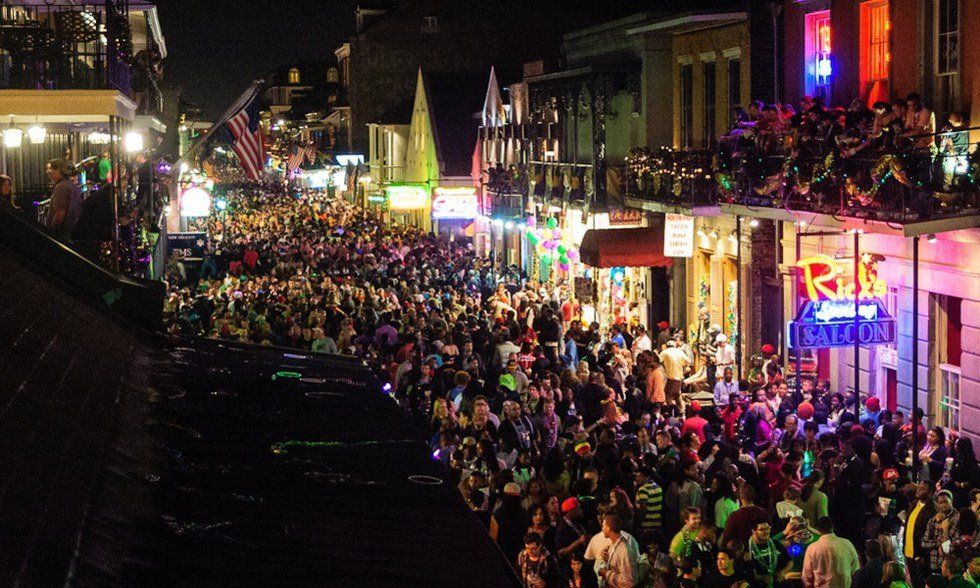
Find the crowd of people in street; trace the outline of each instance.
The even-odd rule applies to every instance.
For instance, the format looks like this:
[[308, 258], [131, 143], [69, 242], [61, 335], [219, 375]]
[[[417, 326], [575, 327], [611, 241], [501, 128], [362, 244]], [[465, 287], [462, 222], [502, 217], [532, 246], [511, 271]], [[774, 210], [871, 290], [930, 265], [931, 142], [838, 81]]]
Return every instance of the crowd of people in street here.
[[[268, 183], [241, 186], [227, 193], [227, 209], [209, 220], [210, 245], [198, 273], [171, 267], [165, 312], [170, 333], [356, 355], [378, 369], [392, 394], [428, 438], [433, 458], [444, 463], [452, 482], [528, 588], [573, 587], [901, 587], [962, 588], [980, 582], [980, 471], [970, 439], [948, 436], [941, 427], [928, 428], [921, 414], [886, 410], [876, 396], [857, 398], [823, 380], [804, 379], [797, 390], [772, 346], [759, 344], [743, 379], [736, 372], [732, 341], [710, 324], [702, 337], [667, 325], [586, 324], [566, 285], [499, 276], [466, 238], [454, 239], [384, 222], [380, 215], [323, 193]], [[694, 376], [710, 393], [690, 396]]]

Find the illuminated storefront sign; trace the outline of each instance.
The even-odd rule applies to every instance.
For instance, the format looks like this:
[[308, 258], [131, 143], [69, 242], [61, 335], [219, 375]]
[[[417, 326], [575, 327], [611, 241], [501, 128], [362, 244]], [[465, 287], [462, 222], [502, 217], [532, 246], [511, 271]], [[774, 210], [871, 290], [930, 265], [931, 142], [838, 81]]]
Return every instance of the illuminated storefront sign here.
[[887, 286], [884, 281], [877, 278], [877, 263], [882, 257], [864, 253], [858, 265], [857, 280], [848, 281], [843, 275], [843, 267], [832, 257], [821, 255], [801, 259], [796, 265], [801, 271], [801, 291], [808, 299], [794, 320], [788, 326], [788, 340], [791, 348], [823, 348], [845, 346], [895, 343], [897, 332], [896, 322], [888, 313], [880, 300], [887, 292]]
[[479, 216], [479, 210], [477, 196], [473, 187], [463, 187], [443, 188], [435, 188], [432, 203], [432, 219], [472, 219]]
[[417, 210], [425, 208], [428, 203], [428, 192], [425, 186], [419, 185], [391, 185], [386, 188], [386, 194], [388, 198], [389, 208], [394, 211], [406, 211]]

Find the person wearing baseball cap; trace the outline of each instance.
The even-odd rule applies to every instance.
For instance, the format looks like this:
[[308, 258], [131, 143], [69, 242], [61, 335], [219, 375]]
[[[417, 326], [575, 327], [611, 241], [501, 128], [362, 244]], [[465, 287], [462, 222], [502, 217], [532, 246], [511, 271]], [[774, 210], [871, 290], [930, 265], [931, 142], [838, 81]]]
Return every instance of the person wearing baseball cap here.
[[509, 482], [504, 485], [499, 507], [494, 511], [490, 521], [490, 537], [494, 539], [509, 561], [515, 561], [518, 555], [524, 547], [524, 536], [528, 526], [527, 517], [521, 505], [521, 488], [516, 482]]
[[582, 511], [579, 499], [570, 496], [561, 503], [562, 519], [558, 522], [555, 532], [555, 544], [557, 556], [564, 561], [575, 551], [585, 545], [588, 538], [585, 528], [581, 523]]
[[869, 396], [865, 402], [866, 414], [863, 415], [862, 422], [869, 419], [874, 421], [874, 427], [876, 430], [879, 424], [881, 411], [880, 400], [877, 396]]

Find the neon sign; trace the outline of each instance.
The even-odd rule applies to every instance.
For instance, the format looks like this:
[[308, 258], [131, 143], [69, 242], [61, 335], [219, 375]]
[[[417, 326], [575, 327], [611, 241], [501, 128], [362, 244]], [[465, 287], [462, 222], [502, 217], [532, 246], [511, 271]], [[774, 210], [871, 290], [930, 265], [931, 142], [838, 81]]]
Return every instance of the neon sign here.
[[425, 208], [428, 203], [429, 198], [427, 189], [421, 185], [390, 185], [386, 189], [390, 209], [396, 211], [402, 211], [417, 210]]
[[888, 313], [880, 299], [887, 293], [887, 285], [877, 277], [877, 263], [883, 257], [865, 253], [858, 264], [856, 280], [849, 281], [844, 278], [842, 266], [833, 258], [823, 255], [818, 255], [799, 260], [797, 266], [801, 271], [801, 290], [808, 299], [794, 320], [788, 324], [787, 339], [791, 348], [799, 349], [894, 343], [897, 336], [896, 322]]
[[877, 263], [883, 257], [864, 253], [858, 266], [857, 280], [848, 283], [843, 275], [843, 269], [835, 259], [825, 255], [816, 255], [799, 260], [796, 266], [802, 270], [802, 290], [812, 302], [831, 301], [837, 302], [842, 301], [869, 301], [887, 295], [887, 283], [877, 278]]
[[451, 188], [441, 187], [435, 188], [432, 203], [432, 218], [437, 219], [473, 219], [480, 215], [477, 196], [473, 187], [459, 187]]

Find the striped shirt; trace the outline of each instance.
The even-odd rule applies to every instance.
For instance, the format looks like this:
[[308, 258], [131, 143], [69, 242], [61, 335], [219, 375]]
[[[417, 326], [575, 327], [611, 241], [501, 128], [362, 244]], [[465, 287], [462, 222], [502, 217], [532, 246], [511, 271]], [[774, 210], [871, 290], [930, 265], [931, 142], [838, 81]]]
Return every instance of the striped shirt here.
[[641, 487], [637, 492], [636, 499], [638, 514], [642, 513], [639, 522], [642, 529], [647, 530], [662, 527], [663, 499], [663, 490], [656, 484], [652, 482], [648, 482]]

